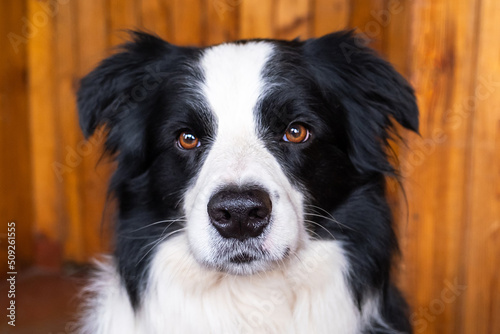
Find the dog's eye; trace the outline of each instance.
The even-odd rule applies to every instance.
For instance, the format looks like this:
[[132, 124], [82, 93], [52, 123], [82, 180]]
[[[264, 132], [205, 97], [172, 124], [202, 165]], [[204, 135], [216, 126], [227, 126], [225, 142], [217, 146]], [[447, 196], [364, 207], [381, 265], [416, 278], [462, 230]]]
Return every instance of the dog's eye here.
[[198, 138], [192, 133], [188, 132], [185, 131], [180, 134], [177, 142], [180, 147], [187, 150], [190, 150], [200, 146], [200, 142]]
[[292, 123], [288, 128], [285, 133], [282, 139], [286, 142], [296, 143], [300, 143], [304, 142], [308, 140], [310, 136], [310, 133], [308, 129], [303, 125], [299, 123]]

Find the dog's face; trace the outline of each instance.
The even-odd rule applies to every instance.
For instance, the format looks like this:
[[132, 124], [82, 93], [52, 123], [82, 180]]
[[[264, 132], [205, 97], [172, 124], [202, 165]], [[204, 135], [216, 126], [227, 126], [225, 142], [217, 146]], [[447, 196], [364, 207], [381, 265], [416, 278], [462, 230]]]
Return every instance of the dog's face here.
[[[199, 84], [199, 91], [204, 101], [205, 108], [213, 119], [211, 132], [213, 136], [199, 138], [199, 149], [206, 145], [203, 159], [197, 166], [196, 177], [187, 189], [183, 203], [183, 210], [186, 216], [186, 226], [192, 252], [198, 261], [211, 267], [237, 274], [250, 274], [256, 271], [268, 268], [298, 248], [305, 235], [303, 220], [304, 193], [299, 190], [299, 183], [293, 184], [294, 177], [291, 173], [300, 173], [300, 167], [288, 170], [284, 167], [287, 163], [286, 155], [293, 154], [295, 159], [300, 158], [300, 151], [306, 150], [312, 140], [311, 118], [304, 110], [284, 111], [286, 104], [304, 104], [300, 97], [280, 102], [284, 105], [270, 105], [268, 100], [272, 90], [283, 89], [266, 76], [273, 53], [274, 45], [264, 42], [249, 42], [244, 44], [226, 44], [206, 50], [201, 57], [199, 64], [204, 79]], [[274, 113], [281, 118], [279, 123], [265, 116]]]
[[[384, 152], [392, 117], [407, 128], [416, 130], [418, 125], [417, 110], [411, 88], [387, 63], [379, 59], [349, 33], [339, 33], [303, 42], [264, 40], [229, 43], [202, 49], [175, 47], [149, 35], [135, 34], [135, 41], [126, 45], [124, 51], [106, 60], [83, 80], [78, 99], [81, 125], [86, 135], [92, 134], [99, 125], [105, 124], [108, 131], [106, 147], [118, 159], [118, 168], [111, 182], [120, 206], [120, 219], [117, 230], [117, 246], [121, 270], [128, 277], [140, 277], [155, 247], [175, 233], [187, 233], [191, 255], [203, 266], [232, 274], [247, 275], [279, 266], [312, 239], [325, 238], [335, 234], [340, 225], [329, 217], [354, 190], [392, 170]], [[128, 282], [129, 291], [135, 292], [134, 282]]]

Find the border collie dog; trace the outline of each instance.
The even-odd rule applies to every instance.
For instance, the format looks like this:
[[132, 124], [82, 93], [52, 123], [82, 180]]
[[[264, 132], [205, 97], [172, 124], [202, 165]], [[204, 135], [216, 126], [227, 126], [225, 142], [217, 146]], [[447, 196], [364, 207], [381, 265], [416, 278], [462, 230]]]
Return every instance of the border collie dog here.
[[80, 123], [86, 138], [102, 126], [107, 134], [105, 148], [118, 162], [109, 187], [118, 204], [114, 256], [99, 265], [82, 323], [83, 334], [236, 333], [411, 333], [405, 301], [390, 280], [392, 258], [398, 249], [390, 211], [385, 195], [385, 177], [397, 175], [388, 153], [388, 140], [396, 136], [395, 122], [412, 131], [418, 132], [418, 111], [412, 87], [398, 73], [351, 32], [345, 31], [303, 41], [245, 40], [203, 48], [175, 46], [144, 32], [132, 32], [132, 40], [81, 80], [78, 97]]

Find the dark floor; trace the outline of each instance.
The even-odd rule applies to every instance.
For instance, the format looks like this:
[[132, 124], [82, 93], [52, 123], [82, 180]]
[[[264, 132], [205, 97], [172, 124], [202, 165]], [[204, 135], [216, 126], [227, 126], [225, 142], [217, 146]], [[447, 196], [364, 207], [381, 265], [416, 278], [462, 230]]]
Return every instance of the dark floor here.
[[0, 286], [0, 333], [39, 334], [69, 334], [74, 332], [75, 326], [74, 320], [78, 305], [77, 294], [84, 281], [83, 270], [66, 269], [64, 273], [58, 273], [36, 269], [30, 269], [18, 273], [16, 280], [15, 302], [16, 308], [16, 316], [15, 327], [8, 325], [7, 310], [10, 300], [8, 296], [9, 286], [3, 277]]

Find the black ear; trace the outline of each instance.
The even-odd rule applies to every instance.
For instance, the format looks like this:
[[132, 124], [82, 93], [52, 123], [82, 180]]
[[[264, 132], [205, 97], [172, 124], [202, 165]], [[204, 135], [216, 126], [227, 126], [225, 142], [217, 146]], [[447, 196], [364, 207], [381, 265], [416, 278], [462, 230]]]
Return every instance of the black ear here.
[[147, 116], [148, 110], [144, 106], [163, 84], [168, 75], [168, 67], [181, 53], [182, 48], [171, 45], [157, 37], [141, 32], [131, 32], [132, 41], [120, 46], [120, 52], [102, 61], [99, 66], [81, 80], [77, 96], [80, 125], [86, 138], [91, 136], [98, 126], [105, 125], [107, 129], [106, 149], [112, 153], [129, 149], [130, 152], [141, 148], [142, 142], [143, 123]]
[[343, 31], [324, 36], [320, 38], [307, 40], [304, 45], [305, 58], [323, 96], [333, 105], [340, 104], [345, 113], [347, 130], [350, 137], [350, 157], [356, 168], [361, 171], [375, 171], [385, 173], [392, 173], [393, 169], [386, 156], [387, 142], [393, 129], [391, 117], [407, 129], [418, 132], [418, 109], [413, 89], [405, 79], [387, 62], [378, 57], [373, 50], [365, 46], [365, 41], [355, 36], [352, 31]]

